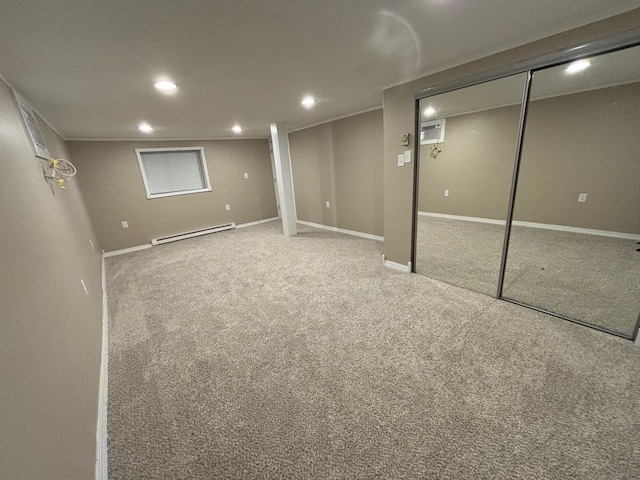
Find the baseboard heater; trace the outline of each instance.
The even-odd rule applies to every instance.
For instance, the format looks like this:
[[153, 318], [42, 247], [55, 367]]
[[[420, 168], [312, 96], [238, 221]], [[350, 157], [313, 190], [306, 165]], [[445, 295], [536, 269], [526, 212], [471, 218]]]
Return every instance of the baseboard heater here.
[[152, 245], [158, 245], [181, 240], [198, 236], [205, 235], [213, 233], [237, 228], [234, 222], [226, 224], [205, 228], [205, 229], [197, 230], [159, 238], [153, 239], [151, 241]]

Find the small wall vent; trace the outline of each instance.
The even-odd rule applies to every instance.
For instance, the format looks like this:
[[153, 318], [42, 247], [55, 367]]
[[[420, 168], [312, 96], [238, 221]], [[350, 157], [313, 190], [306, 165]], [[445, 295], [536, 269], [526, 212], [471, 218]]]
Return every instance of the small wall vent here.
[[439, 119], [437, 120], [424, 121], [421, 123], [420, 138], [420, 145], [444, 143], [446, 119]]
[[26, 134], [29, 139], [35, 154], [38, 157], [46, 160], [50, 160], [50, 155], [47, 150], [44, 138], [38, 125], [36, 113], [26, 100], [13, 88], [13, 94], [21, 114]]

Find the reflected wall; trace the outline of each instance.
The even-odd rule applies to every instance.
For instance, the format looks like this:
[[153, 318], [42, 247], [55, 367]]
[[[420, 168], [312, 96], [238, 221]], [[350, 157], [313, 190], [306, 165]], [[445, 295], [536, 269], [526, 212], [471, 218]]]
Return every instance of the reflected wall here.
[[633, 334], [640, 309], [640, 256], [636, 242], [640, 237], [640, 103], [640, 47], [625, 50], [535, 72], [533, 76], [529, 109], [524, 137], [503, 291], [505, 297], [626, 336]]
[[[517, 141], [525, 75], [521, 74], [423, 99], [420, 105], [422, 118], [421, 125], [418, 208], [416, 220], [416, 238], [415, 271], [442, 281], [490, 295], [496, 295], [500, 268], [503, 241]], [[441, 132], [434, 132], [429, 128], [435, 123]]]

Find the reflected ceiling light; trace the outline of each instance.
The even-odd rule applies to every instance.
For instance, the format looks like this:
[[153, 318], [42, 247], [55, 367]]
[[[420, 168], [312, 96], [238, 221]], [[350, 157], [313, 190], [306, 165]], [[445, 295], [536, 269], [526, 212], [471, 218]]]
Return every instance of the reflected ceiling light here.
[[150, 133], [154, 130], [153, 129], [150, 125], [145, 122], [139, 124], [138, 128], [141, 132], [146, 133]]
[[571, 74], [577, 73], [586, 69], [590, 66], [590, 60], [584, 59], [583, 60], [579, 60], [572, 63], [565, 69], [565, 72]]
[[315, 98], [314, 98], [311, 96], [305, 96], [302, 100], [301, 104], [306, 108], [311, 108], [316, 102]]
[[166, 93], [170, 93], [175, 91], [177, 88], [176, 84], [171, 81], [167, 80], [163, 80], [155, 83], [155, 88], [162, 92]]
[[237, 134], [240, 134], [242, 131], [242, 127], [240, 125], [236, 124], [232, 127], [232, 131]]
[[424, 115], [428, 117], [430, 117], [436, 114], [436, 110], [432, 107], [429, 107], [424, 110]]

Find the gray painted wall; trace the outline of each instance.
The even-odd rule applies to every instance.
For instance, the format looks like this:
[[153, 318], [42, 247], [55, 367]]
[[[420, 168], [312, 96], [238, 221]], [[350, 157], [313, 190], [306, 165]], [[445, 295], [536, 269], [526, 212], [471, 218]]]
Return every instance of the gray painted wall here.
[[[84, 196], [98, 237], [105, 251], [112, 251], [150, 243], [151, 239], [229, 222], [246, 223], [278, 216], [268, 143], [266, 139], [251, 140], [159, 141], [68, 142], [71, 155], [78, 168]], [[181, 147], [186, 146], [204, 146], [212, 191], [171, 197], [147, 199], [141, 174], [134, 148], [169, 147]], [[130, 228], [123, 229], [120, 223], [126, 219]], [[231, 211], [225, 211], [225, 204], [230, 204]], [[244, 179], [244, 173], [250, 174], [248, 179]]]
[[[640, 233], [640, 216], [636, 213], [640, 200], [640, 138], [636, 131], [640, 121], [640, 83], [621, 86], [531, 102], [526, 132], [515, 213], [515, 220], [630, 233]], [[430, 145], [421, 146], [420, 193], [419, 210], [440, 213], [505, 220], [517, 140], [520, 106], [511, 106], [447, 118], [445, 142], [441, 146], [442, 151], [435, 160], [429, 157]], [[587, 203], [577, 203], [579, 193], [588, 193]], [[449, 189], [449, 197], [443, 195], [443, 189]]]
[[[329, 226], [381, 236], [384, 234], [382, 211], [383, 201], [383, 167], [382, 163], [383, 141], [382, 110], [376, 110], [316, 126], [289, 134], [297, 213], [298, 219]], [[326, 208], [326, 201], [330, 201], [330, 208]]]
[[[516, 220], [629, 233], [640, 234], [640, 136], [637, 129], [640, 124], [640, 82], [628, 85], [569, 95], [538, 101], [531, 104], [523, 152], [514, 216]], [[587, 200], [584, 204], [577, 202], [579, 193], [588, 193]]]
[[[0, 80], [0, 164], [2, 168], [2, 185], [0, 189], [0, 243], [3, 249], [0, 266], [0, 479], [93, 479], [96, 456], [96, 433], [101, 345], [102, 305], [100, 248], [83, 203], [77, 178], [72, 179], [65, 190], [51, 187], [43, 177], [43, 161], [34, 156], [22, 126], [19, 112], [5, 83]], [[43, 121], [39, 122], [53, 158], [68, 158], [64, 142]], [[87, 286], [88, 296], [84, 292], [80, 281], [81, 277]], [[94, 241], [95, 249], [91, 248], [89, 240]]]
[[[520, 112], [520, 106], [511, 106], [463, 115], [446, 118], [445, 141], [439, 145], [441, 151], [435, 159], [430, 157], [431, 145], [421, 145], [420, 153], [419, 211], [506, 220], [518, 131]], [[449, 197], [444, 197], [444, 189], [449, 189]]]

